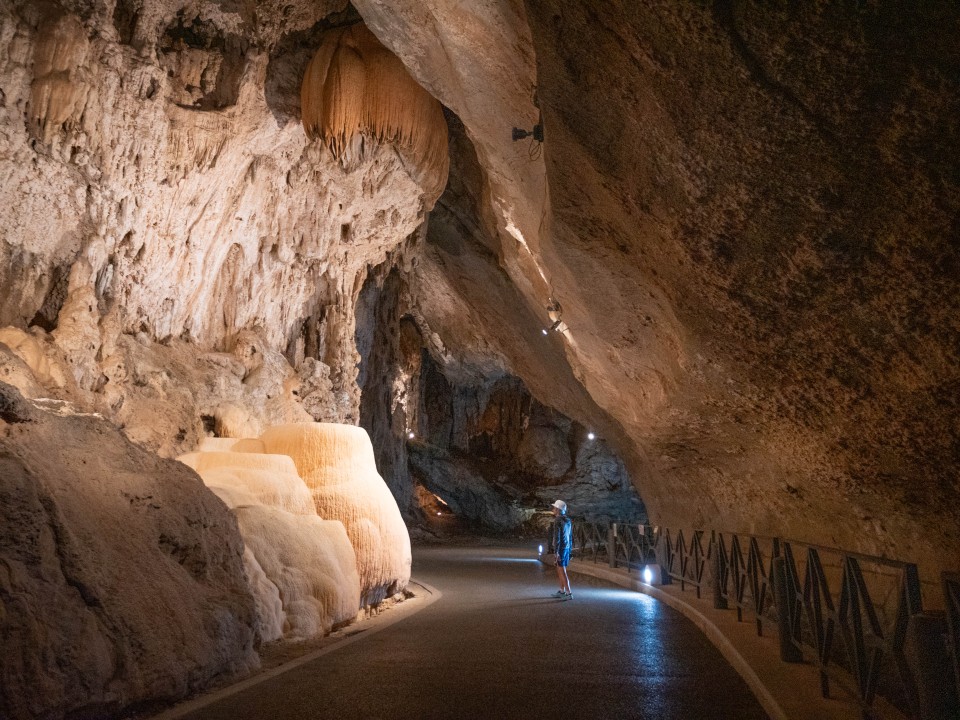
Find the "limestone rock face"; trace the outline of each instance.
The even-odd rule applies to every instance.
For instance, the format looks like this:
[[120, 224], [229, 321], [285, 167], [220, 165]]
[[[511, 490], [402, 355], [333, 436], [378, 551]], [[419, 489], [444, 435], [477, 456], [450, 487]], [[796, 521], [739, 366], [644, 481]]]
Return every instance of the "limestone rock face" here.
[[[235, 519], [189, 469], [137, 448], [101, 418], [30, 409], [29, 416], [11, 424], [7, 416], [0, 419], [0, 612], [0, 703], [7, 718], [53, 717], [68, 714], [110, 716], [137, 702], [178, 698], [202, 688], [215, 677], [243, 673], [259, 664], [253, 648], [254, 603], [243, 572], [243, 547]], [[0, 384], [0, 398], [20, 398], [10, 385]]]
[[394, 499], [377, 471], [372, 447], [366, 431], [361, 428], [337, 424], [305, 423], [271, 428], [260, 437], [268, 452], [292, 456], [298, 471], [312, 491], [318, 513], [322, 518], [342, 521], [356, 553], [362, 593], [361, 599], [364, 605], [374, 604], [405, 587], [410, 578], [411, 554], [409, 535]]
[[[914, 7], [904, 15], [880, 6], [810, 6], [796, 12], [753, 3], [631, 5], [493, 0], [472, 6], [470, 16], [452, 3], [357, 1], [366, 23], [463, 122], [463, 133], [452, 131], [452, 182], [433, 217], [414, 285], [421, 315], [453, 362], [521, 376], [534, 395], [600, 432], [626, 458], [654, 522], [670, 525], [735, 527], [914, 560], [928, 579], [960, 558], [957, 408], [958, 331], [958, 154], [957, 7]], [[509, 126], [530, 128], [535, 116], [526, 101], [535, 82], [543, 119], [543, 155], [528, 157], [523, 182], [510, 154], [528, 147], [504, 142]], [[521, 42], [479, 42], [497, 18], [511, 17], [511, 34], [532, 39], [535, 58]], [[558, 304], [565, 331], [537, 336], [554, 321]], [[489, 87], [468, 92], [480, 78]]]
[[416, 421], [418, 435], [408, 443], [412, 475], [418, 483], [444, 500], [456, 515], [497, 530], [509, 530], [531, 519], [538, 512], [544, 512], [557, 497], [567, 501], [571, 515], [593, 521], [646, 522], [647, 514], [623, 462], [600, 437], [589, 438], [589, 431], [557, 411], [543, 405], [530, 396], [521, 380], [508, 377], [480, 384], [450, 384], [431, 361], [426, 360], [421, 384], [425, 396]]
[[[343, 11], [345, 2], [266, 4], [256, 14], [206, 1], [187, 9], [163, 0], [123, 1], [108, 4], [6, 3], [0, 10], [0, 176], [8, 178], [0, 189], [0, 324], [50, 332], [48, 356], [61, 356], [84, 396], [62, 394], [129, 428], [131, 436], [169, 456], [197, 446], [199, 416], [211, 416], [220, 434], [258, 434], [264, 428], [255, 417], [298, 383], [247, 366], [240, 378], [250, 389], [247, 399], [209, 397], [214, 407], [197, 395], [205, 381], [170, 369], [179, 361], [163, 348], [188, 347], [188, 353], [239, 353], [245, 334], [257, 334], [269, 368], [302, 380], [310, 413], [268, 410], [267, 424], [315, 419], [355, 423], [359, 412], [353, 306], [369, 265], [380, 264], [419, 230], [425, 219], [425, 191], [416, 177], [419, 165], [399, 157], [389, 136], [371, 144], [347, 169], [319, 142], [309, 141], [298, 118], [300, 81], [326, 15]], [[143, 379], [125, 371], [150, 363], [154, 345], [177, 388], [142, 398]], [[438, 104], [432, 128], [418, 136], [446, 152], [445, 128]], [[172, 415], [176, 426], [151, 431], [144, 418]], [[402, 105], [407, 91], [424, 92], [410, 79], [394, 98]], [[435, 200], [443, 181], [435, 171], [427, 193]]]

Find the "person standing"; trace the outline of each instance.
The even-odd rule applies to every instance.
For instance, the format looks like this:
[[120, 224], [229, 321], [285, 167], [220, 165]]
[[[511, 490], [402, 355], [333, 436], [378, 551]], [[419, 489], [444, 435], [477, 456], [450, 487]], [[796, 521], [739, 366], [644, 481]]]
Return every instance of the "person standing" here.
[[553, 515], [557, 518], [555, 522], [554, 547], [556, 555], [556, 566], [560, 589], [552, 596], [565, 600], [573, 599], [567, 568], [570, 558], [572, 546], [572, 521], [567, 515], [567, 504], [561, 500], [556, 500], [552, 505]]

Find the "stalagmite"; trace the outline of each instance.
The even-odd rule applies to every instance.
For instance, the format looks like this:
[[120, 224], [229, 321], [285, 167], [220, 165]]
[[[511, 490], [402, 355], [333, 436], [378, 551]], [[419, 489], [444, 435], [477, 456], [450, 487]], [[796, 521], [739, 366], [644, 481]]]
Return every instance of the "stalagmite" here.
[[345, 526], [356, 553], [364, 604], [373, 604], [406, 586], [410, 576], [411, 554], [409, 536], [393, 496], [377, 471], [370, 439], [363, 428], [338, 424], [302, 423], [279, 426], [269, 430], [261, 437], [268, 452], [286, 454], [293, 458], [300, 474], [312, 491], [318, 513], [321, 517], [340, 520]]
[[364, 25], [360, 24], [328, 33], [305, 72], [301, 88], [301, 109], [303, 126], [308, 137], [322, 140], [345, 169], [350, 170], [375, 151], [379, 144], [388, 143], [396, 148], [410, 175], [424, 189], [426, 206], [431, 209], [446, 185], [449, 166], [447, 126], [440, 103], [412, 78], [400, 60], [382, 45]]

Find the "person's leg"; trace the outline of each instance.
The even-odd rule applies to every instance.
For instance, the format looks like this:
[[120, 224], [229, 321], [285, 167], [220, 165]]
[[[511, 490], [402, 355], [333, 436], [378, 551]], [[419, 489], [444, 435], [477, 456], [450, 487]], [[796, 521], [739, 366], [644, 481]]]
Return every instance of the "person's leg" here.
[[561, 586], [561, 590], [568, 594], [572, 594], [569, 578], [566, 566], [558, 566], [558, 570], [560, 575]]

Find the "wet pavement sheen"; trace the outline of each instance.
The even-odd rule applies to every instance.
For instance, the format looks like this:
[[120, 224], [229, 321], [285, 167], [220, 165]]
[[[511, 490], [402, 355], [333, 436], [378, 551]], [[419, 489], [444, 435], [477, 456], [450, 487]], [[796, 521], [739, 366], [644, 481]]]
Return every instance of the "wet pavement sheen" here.
[[444, 596], [433, 605], [391, 627], [188, 715], [196, 720], [361, 718], [368, 719], [524, 718], [623, 718], [694, 720], [759, 720], [767, 717], [738, 674], [690, 621], [653, 598], [572, 574], [573, 600], [564, 601], [548, 597], [557, 588], [554, 568], [541, 565], [529, 548], [415, 547], [414, 577], [439, 589]]

